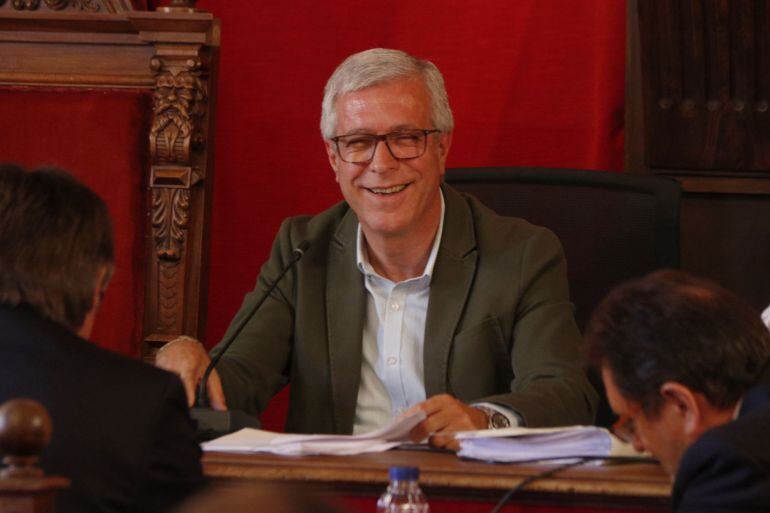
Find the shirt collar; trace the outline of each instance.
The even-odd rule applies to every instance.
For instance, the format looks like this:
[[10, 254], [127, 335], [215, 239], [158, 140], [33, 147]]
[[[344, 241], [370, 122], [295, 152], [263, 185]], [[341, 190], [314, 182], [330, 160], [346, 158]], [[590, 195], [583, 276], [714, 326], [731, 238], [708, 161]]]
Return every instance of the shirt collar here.
[[[443, 231], [445, 212], [445, 201], [443, 195], [443, 191], [440, 190], [440, 199], [441, 209], [439, 226], [435, 236], [430, 254], [423, 273], [419, 278], [431, 278], [437, 255]], [[367, 249], [365, 243], [360, 223], [359, 222], [357, 227], [356, 258], [356, 263], [359, 270], [366, 276], [371, 275], [379, 276], [369, 262]]]

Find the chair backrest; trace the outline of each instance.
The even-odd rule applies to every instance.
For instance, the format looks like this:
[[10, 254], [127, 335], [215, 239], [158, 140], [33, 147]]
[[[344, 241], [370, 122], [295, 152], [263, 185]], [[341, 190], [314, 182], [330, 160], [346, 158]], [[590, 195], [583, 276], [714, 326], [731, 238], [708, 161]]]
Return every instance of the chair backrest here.
[[[504, 168], [487, 168], [447, 169], [445, 180], [457, 189], [473, 195], [501, 215], [521, 217], [535, 224], [547, 227], [560, 238], [566, 255], [571, 298], [576, 307], [576, 319], [582, 331], [595, 306], [614, 285], [660, 268], [679, 266], [679, 217], [680, 187], [677, 182], [663, 177], [594, 171], [564, 169]], [[597, 416], [597, 425], [611, 425], [612, 415], [604, 397]], [[598, 375], [591, 377], [598, 389], [602, 390]]]
[[679, 266], [679, 213], [680, 187], [675, 181], [661, 177], [569, 169], [509, 168], [483, 168], [447, 169], [446, 181], [458, 190], [474, 195], [486, 205], [502, 215], [519, 217], [552, 230], [561, 240], [567, 260], [571, 297], [576, 306], [576, 319], [582, 329], [595, 306], [613, 285], [659, 268]]

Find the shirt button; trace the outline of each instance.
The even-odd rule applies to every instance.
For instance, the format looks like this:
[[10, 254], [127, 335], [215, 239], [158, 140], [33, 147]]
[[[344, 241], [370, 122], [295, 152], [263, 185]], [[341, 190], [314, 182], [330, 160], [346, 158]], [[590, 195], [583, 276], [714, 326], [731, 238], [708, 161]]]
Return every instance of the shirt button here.
[[391, 303], [391, 309], [395, 311], [399, 310], [400, 309], [400, 305], [397, 303]]
[[396, 365], [397, 361], [397, 358], [393, 357], [389, 357], [387, 360], [388, 365], [392, 365], [390, 366]]

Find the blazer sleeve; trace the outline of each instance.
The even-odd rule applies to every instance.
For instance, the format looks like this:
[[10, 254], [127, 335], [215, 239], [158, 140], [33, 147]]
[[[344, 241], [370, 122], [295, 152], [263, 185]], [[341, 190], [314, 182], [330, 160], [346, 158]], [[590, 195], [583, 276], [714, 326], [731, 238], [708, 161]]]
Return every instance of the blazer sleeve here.
[[519, 297], [514, 318], [507, 321], [513, 322], [510, 353], [513, 378], [510, 384], [510, 392], [480, 399], [506, 406], [514, 411], [531, 427], [593, 423], [598, 396], [586, 376], [580, 345], [582, 339], [574, 319], [573, 306], [569, 300], [565, 257], [558, 238], [548, 230], [538, 229], [525, 241], [518, 269], [510, 270], [519, 275]]
[[[272, 397], [288, 383], [294, 324], [294, 308], [295, 268], [286, 274], [275, 289], [237, 337], [217, 366], [222, 382], [228, 407], [257, 415], [264, 411]], [[287, 219], [281, 226], [273, 245], [270, 257], [261, 270], [254, 290], [245, 296], [242, 306], [233, 319], [223, 339], [229, 339], [235, 327], [269, 288], [289, 260], [293, 247], [291, 237], [291, 219]], [[212, 356], [222, 351], [222, 342], [211, 350]]]

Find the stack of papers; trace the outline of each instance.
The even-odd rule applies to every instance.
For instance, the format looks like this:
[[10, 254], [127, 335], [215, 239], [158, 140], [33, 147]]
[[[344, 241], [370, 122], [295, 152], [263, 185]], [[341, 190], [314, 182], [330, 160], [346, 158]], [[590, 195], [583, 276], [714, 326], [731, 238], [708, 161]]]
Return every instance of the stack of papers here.
[[632, 447], [620, 441], [603, 428], [592, 426], [571, 426], [556, 428], [528, 428], [516, 427], [504, 429], [460, 432], [455, 435], [460, 445], [458, 456], [467, 458], [498, 462], [516, 462], [540, 460], [565, 459], [584, 457], [639, 456]]
[[369, 433], [358, 435], [307, 435], [285, 434], [247, 428], [204, 443], [201, 446], [204, 451], [253, 453], [262, 452], [285, 455], [306, 455], [323, 454], [350, 455], [371, 452], [380, 452], [388, 450], [409, 440], [409, 431], [425, 418], [425, 412], [419, 411], [409, 415], [395, 419], [385, 426]]

